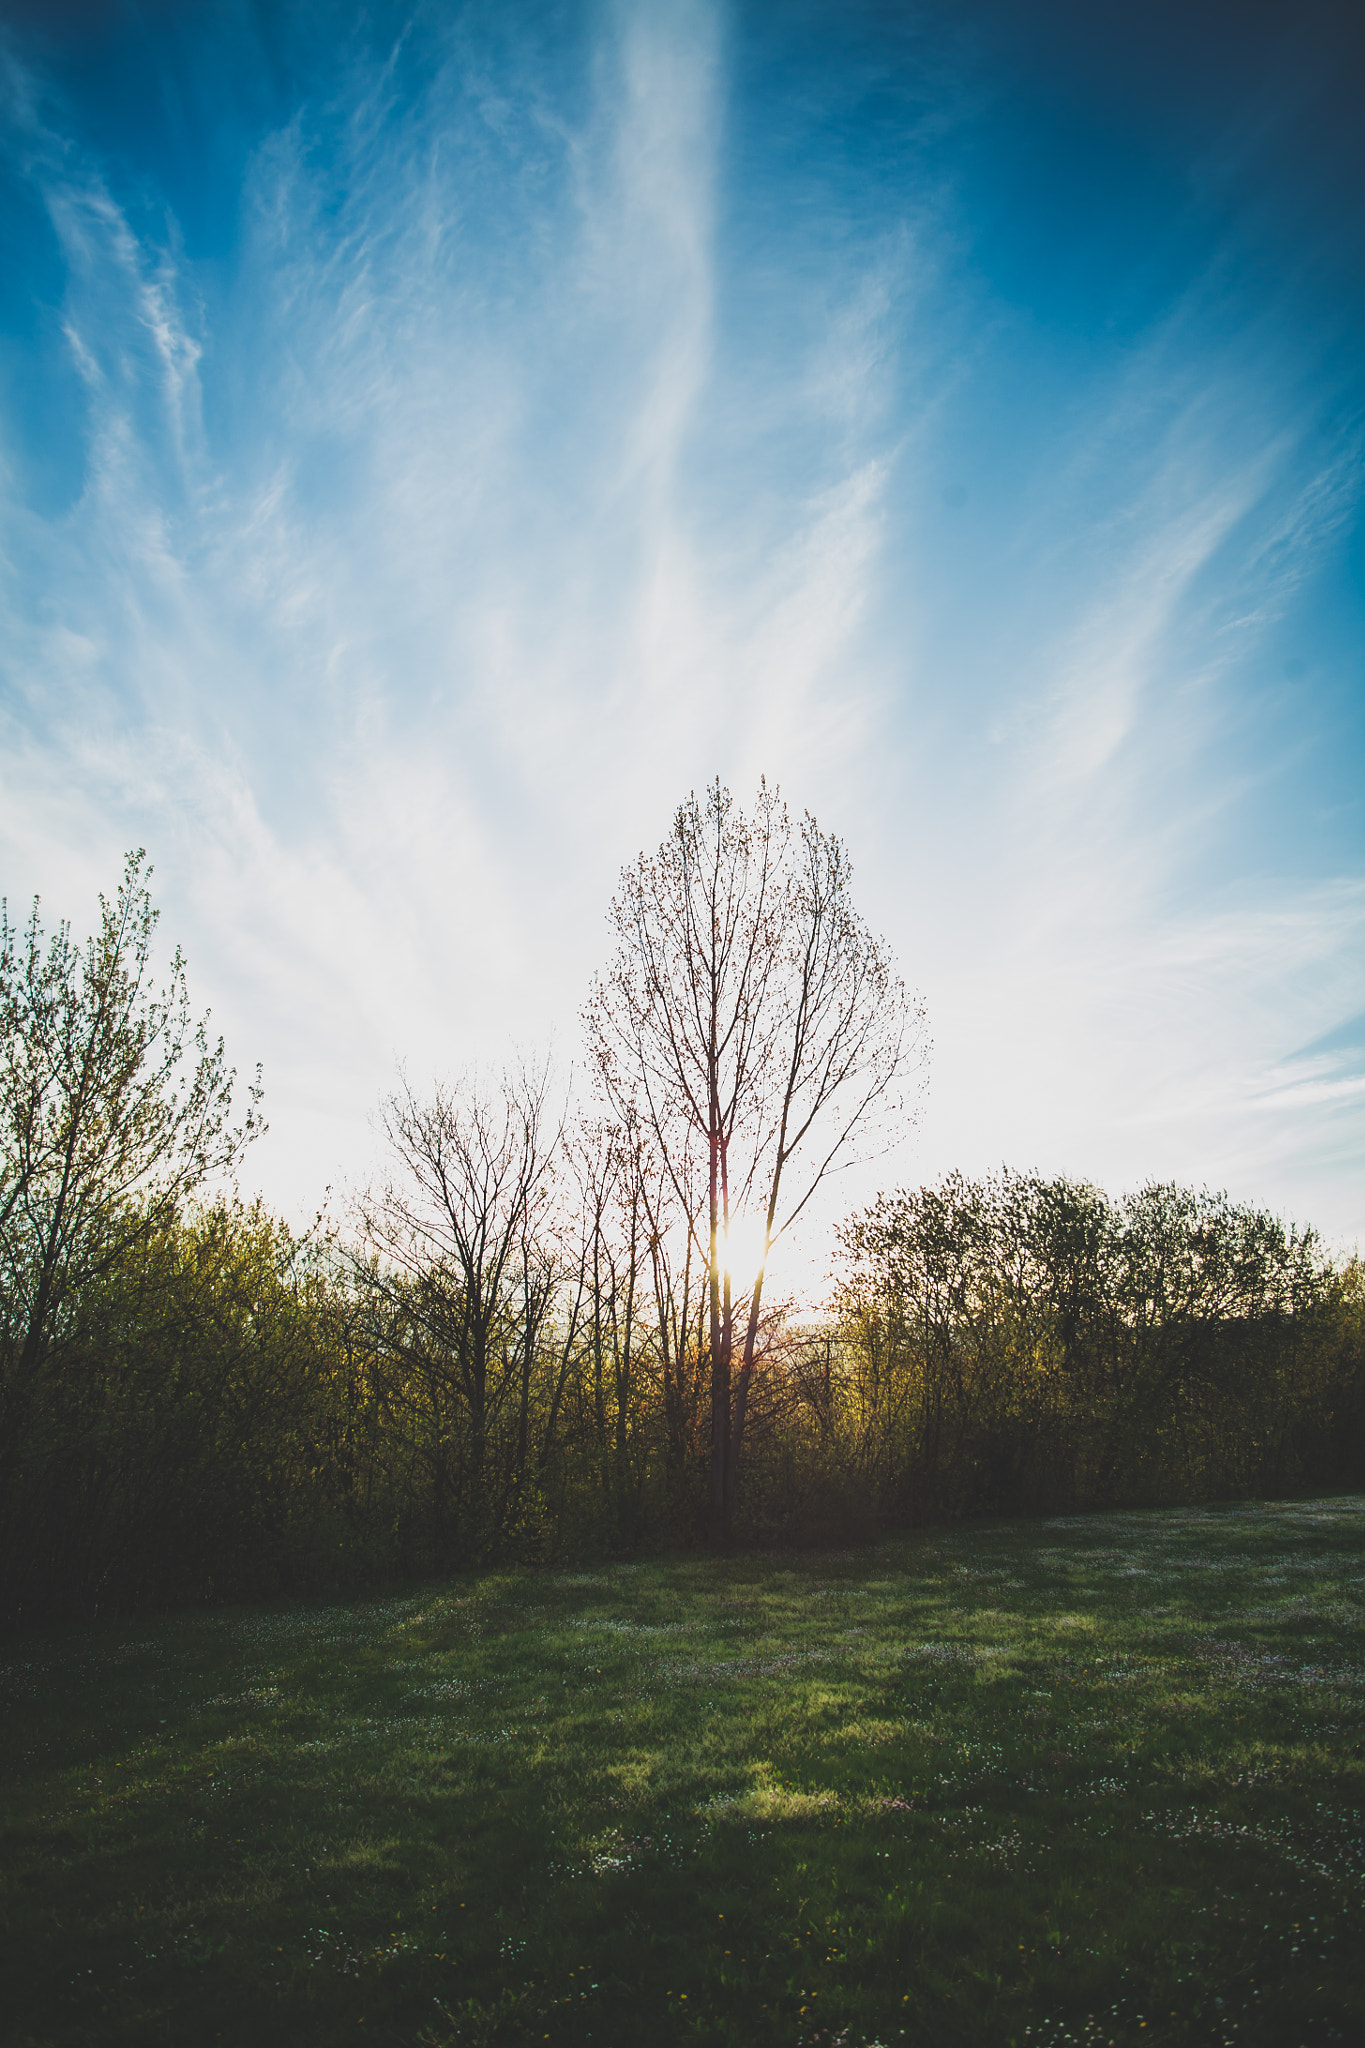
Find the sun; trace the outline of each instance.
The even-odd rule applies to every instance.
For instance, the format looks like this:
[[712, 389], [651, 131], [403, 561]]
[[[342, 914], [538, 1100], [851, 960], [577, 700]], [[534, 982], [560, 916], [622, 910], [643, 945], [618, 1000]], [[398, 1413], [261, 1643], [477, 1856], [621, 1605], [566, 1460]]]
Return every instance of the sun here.
[[729, 1230], [722, 1247], [724, 1262], [730, 1273], [733, 1292], [749, 1291], [755, 1281], [764, 1253], [764, 1218], [760, 1215], [735, 1215], [731, 1217]]

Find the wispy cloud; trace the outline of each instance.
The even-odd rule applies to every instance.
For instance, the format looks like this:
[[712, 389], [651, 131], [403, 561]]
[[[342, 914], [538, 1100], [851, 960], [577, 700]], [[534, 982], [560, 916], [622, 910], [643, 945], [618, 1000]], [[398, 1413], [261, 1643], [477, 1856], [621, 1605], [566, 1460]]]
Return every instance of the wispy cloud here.
[[36, 172], [66, 259], [65, 328], [91, 407], [85, 489], [65, 518], [42, 525], [11, 506], [31, 560], [4, 600], [13, 631], [5, 839], [9, 882], [85, 898], [124, 838], [147, 837], [233, 1044], [266, 1057], [273, 1100], [273, 1184], [304, 1200], [349, 1150], [399, 1053], [438, 1067], [572, 1016], [615, 865], [716, 767], [744, 779], [862, 739], [845, 721], [838, 655], [857, 626], [874, 560], [881, 467], [851, 445], [845, 477], [789, 499], [758, 585], [740, 591], [707, 532], [689, 459], [712, 368], [717, 164], [724, 136], [723, 28], [713, 7], [684, 1], [612, 14], [576, 99], [557, 77], [504, 71], [495, 93], [457, 36], [433, 76], [413, 94], [397, 57], [376, 76], [360, 70], [340, 104], [307, 107], [255, 152], [228, 305], [167, 235], [148, 240], [74, 141], [48, 137]]

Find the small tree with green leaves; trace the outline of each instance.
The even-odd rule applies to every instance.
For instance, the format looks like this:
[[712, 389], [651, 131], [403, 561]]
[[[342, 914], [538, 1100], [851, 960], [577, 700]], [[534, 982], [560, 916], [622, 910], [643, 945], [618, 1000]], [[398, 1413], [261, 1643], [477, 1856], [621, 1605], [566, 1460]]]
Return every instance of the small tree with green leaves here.
[[158, 915], [149, 895], [145, 852], [128, 855], [115, 901], [100, 897], [99, 931], [80, 947], [64, 922], [49, 939], [40, 924], [38, 900], [23, 931], [10, 924], [7, 905], [0, 905], [0, 1346], [8, 1408], [23, 1403], [38, 1378], [56, 1362], [79, 1321], [81, 1299], [140, 1244], [160, 1230], [208, 1179], [231, 1169], [261, 1128], [259, 1068], [242, 1122], [232, 1122], [235, 1071], [227, 1067], [221, 1039], [210, 1044], [207, 1016], [193, 1023], [181, 953], [174, 951], [165, 988], [154, 988], [152, 950]]

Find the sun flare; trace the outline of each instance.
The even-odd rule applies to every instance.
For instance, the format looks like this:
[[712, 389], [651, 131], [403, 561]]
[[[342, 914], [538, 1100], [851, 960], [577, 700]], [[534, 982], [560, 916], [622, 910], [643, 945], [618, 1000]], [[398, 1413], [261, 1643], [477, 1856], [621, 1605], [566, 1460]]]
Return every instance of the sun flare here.
[[749, 1289], [756, 1278], [764, 1257], [764, 1221], [761, 1215], [731, 1217], [729, 1229], [722, 1241], [722, 1256], [724, 1268], [729, 1272], [733, 1289]]

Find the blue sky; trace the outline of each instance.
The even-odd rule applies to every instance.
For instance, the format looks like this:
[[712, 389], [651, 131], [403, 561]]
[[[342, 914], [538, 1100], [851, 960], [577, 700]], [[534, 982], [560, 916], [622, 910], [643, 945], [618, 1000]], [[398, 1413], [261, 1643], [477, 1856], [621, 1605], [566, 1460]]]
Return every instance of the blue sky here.
[[615, 874], [715, 772], [742, 792], [764, 773], [850, 843], [863, 906], [927, 1001], [935, 1054], [916, 1137], [846, 1190], [1011, 1162], [1129, 1188], [1152, 1176], [1224, 1186], [1349, 1241], [1365, 1234], [1365, 660], [1362, 649], [1365, 224], [1360, 10], [1343, 6], [714, 3], [458, 5], [7, 0], [0, 58], [0, 876], [12, 904], [35, 892], [83, 928], [131, 843], [150, 849], [165, 921], [241, 1067], [264, 1060], [271, 1125], [247, 1177], [292, 1210], [367, 1170], [371, 1113], [401, 1057], [416, 1078], [552, 1040], [568, 1064]]

